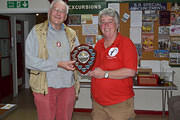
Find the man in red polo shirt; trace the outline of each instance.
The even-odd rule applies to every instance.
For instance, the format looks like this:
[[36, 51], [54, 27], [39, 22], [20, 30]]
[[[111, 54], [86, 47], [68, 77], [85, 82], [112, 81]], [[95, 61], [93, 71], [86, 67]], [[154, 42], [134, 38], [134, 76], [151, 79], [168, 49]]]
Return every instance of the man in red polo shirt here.
[[135, 117], [134, 108], [134, 100], [133, 81], [133, 77], [135, 76], [137, 69], [137, 55], [136, 48], [130, 39], [121, 35], [118, 31], [120, 20], [119, 15], [114, 9], [110, 8], [105, 8], [104, 10], [100, 11], [99, 16], [99, 25], [104, 38], [100, 39], [95, 46], [95, 49], [97, 53], [96, 61], [92, 70], [88, 75], [92, 77], [91, 86], [91, 90], [93, 102], [93, 106], [92, 117], [93, 120], [131, 120]]

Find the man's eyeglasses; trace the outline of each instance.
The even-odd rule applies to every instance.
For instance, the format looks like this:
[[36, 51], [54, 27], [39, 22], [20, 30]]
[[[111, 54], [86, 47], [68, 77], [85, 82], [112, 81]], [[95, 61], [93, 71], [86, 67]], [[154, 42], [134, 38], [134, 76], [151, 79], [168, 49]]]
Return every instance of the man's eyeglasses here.
[[52, 11], [58, 13], [66, 13], [66, 11], [64, 10], [62, 10], [58, 8], [52, 8]]

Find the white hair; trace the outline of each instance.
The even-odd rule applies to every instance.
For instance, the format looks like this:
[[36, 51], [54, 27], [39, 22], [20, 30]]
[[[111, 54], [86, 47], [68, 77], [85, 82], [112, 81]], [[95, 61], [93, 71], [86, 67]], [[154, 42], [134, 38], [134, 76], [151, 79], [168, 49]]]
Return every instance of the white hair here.
[[63, 3], [65, 5], [66, 9], [66, 14], [68, 14], [69, 10], [69, 6], [66, 4], [67, 3], [62, 0], [53, 0], [50, 6], [50, 9], [54, 7], [52, 6], [56, 3]]

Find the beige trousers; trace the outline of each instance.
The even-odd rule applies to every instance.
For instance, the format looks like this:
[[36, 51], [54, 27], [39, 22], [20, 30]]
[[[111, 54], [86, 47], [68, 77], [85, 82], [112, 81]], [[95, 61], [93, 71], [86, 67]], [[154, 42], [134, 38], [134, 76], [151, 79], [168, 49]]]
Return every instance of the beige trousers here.
[[134, 119], [136, 115], [134, 111], [134, 98], [131, 98], [121, 103], [107, 106], [103, 106], [99, 104], [93, 100], [92, 104], [93, 106], [92, 116], [92, 120], [132, 120]]

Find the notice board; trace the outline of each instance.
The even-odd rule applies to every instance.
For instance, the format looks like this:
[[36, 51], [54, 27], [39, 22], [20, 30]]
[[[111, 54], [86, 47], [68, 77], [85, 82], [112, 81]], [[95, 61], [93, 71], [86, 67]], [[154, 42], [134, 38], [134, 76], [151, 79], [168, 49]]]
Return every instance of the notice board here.
[[[100, 35], [101, 35], [101, 33], [99, 29], [98, 24], [92, 23], [97, 20], [93, 20], [96, 19], [97, 19], [97, 14], [87, 14], [89, 15], [85, 14], [87, 15], [80, 15], [81, 18], [79, 20], [81, 21], [79, 25], [75, 24], [76, 25], [72, 24], [69, 24], [68, 26], [75, 30], [79, 40], [80, 44], [95, 44], [97, 39], [97, 36]], [[78, 15], [73, 15], [76, 16]], [[89, 28], [89, 32], [88, 30]], [[83, 17], [85, 18], [82, 18]]]
[[[151, 51], [146, 51], [142, 49], [141, 58], [139, 59], [144, 60], [168, 60], [168, 57], [167, 56], [163, 57], [156, 57], [154, 53], [154, 50], [158, 50], [159, 48], [158, 38], [159, 36], [158, 37], [159, 27], [160, 25], [159, 24], [160, 22], [158, 18], [156, 21], [153, 21], [153, 42], [152, 40], [153, 50]], [[131, 12], [129, 8], [129, 3], [119, 3], [120, 7], [120, 12], [119, 10], [120, 16], [120, 20], [121, 18], [122, 19], [125, 13], [129, 14], [130, 15], [129, 19], [125, 22], [124, 22], [121, 20], [120, 21], [120, 33], [124, 36], [126, 36], [130, 38], [130, 29], [131, 25], [130, 27]], [[171, 6], [171, 3], [167, 3], [167, 10], [170, 10]], [[142, 43], [142, 40], [141, 41]]]
[[[83, 16], [79, 16], [79, 20], [75, 20], [78, 19], [75, 17], [70, 19], [69, 22], [71, 19], [71, 22], [75, 21], [79, 21], [79, 22], [67, 25], [69, 26], [75, 30], [77, 34], [80, 44], [83, 44], [88, 42], [86, 41], [91, 41], [91, 43], [95, 44], [98, 38], [96, 37], [99, 35], [101, 35], [101, 33], [98, 26], [96, 26], [98, 32], [96, 36], [95, 34], [89, 35], [84, 35], [83, 32], [83, 27], [85, 24], [89, 24], [89, 25], [93, 24], [95, 15], [97, 18], [98, 14], [90, 14], [87, 16], [85, 16], [85, 20], [86, 19], [84, 23], [82, 23], [82, 19], [80, 18]], [[141, 58], [139, 59], [146, 60], [168, 60], [168, 57], [159, 57], [155, 56], [154, 51], [159, 49], [159, 45], [158, 40], [159, 35], [158, 35], [160, 23], [159, 25], [159, 21], [160, 22], [158, 18], [157, 20], [153, 21], [153, 39], [152, 43], [153, 47], [153, 50], [151, 51], [146, 51], [142, 49], [142, 51]], [[119, 8], [120, 19], [122, 19], [125, 13], [129, 15], [129, 20], [128, 18], [126, 22], [122, 22], [124, 21], [120, 20], [120, 33], [124, 36], [126, 36], [130, 38], [130, 22], [131, 16], [130, 14], [131, 12], [129, 8], [129, 3], [120, 3], [116, 2], [116, 4], [120, 4], [119, 5], [120, 10]], [[167, 10], [170, 10], [171, 8], [171, 3], [167, 3]], [[143, 35], [143, 37], [146, 37], [146, 35]], [[150, 39], [152, 38], [150, 37], [149, 37]], [[77, 16], [76, 14], [75, 16]]]

